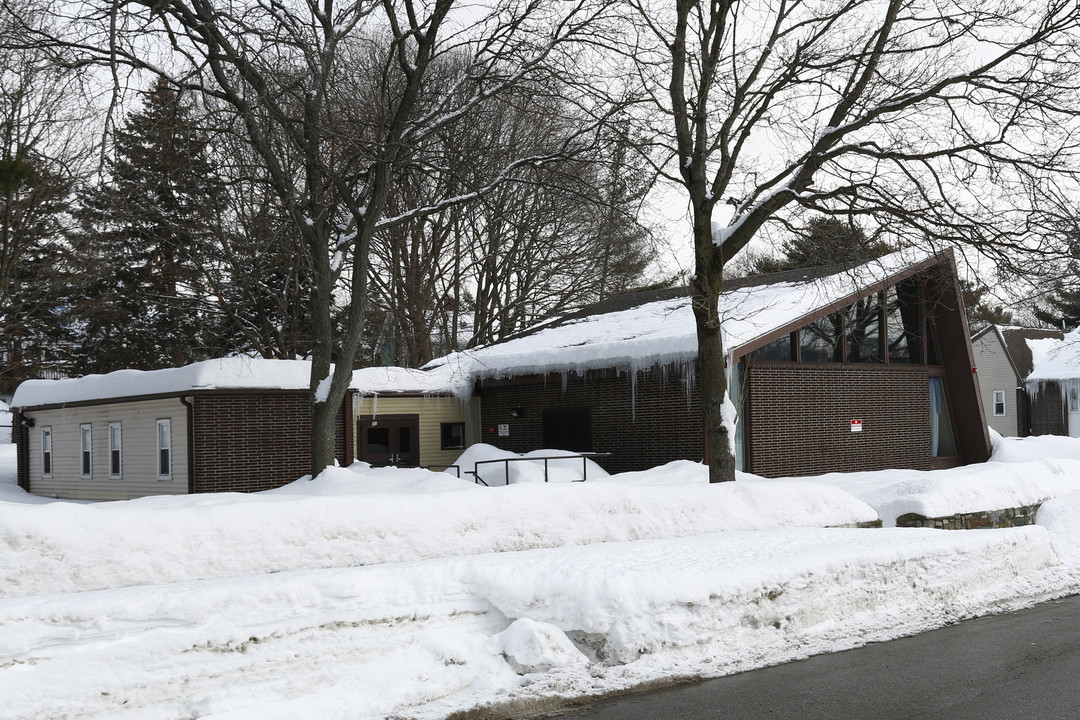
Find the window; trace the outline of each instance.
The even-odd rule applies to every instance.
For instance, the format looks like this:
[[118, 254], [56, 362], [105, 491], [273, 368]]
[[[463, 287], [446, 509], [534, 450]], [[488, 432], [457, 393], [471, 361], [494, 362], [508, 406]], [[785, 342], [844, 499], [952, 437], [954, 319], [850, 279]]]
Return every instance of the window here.
[[750, 353], [750, 363], [776, 361], [792, 361], [795, 359], [793, 351], [792, 335], [788, 334], [776, 339], [760, 348]]
[[1006, 414], [1005, 395], [1005, 390], [993, 390], [993, 412], [994, 416], [1003, 416]]
[[835, 314], [813, 322], [799, 331], [801, 357], [804, 362], [842, 362], [842, 318], [840, 314]]
[[452, 423], [441, 423], [441, 449], [445, 450], [458, 449], [463, 449], [465, 446], [465, 427], [463, 422], [454, 422]]
[[171, 476], [171, 419], [159, 419], [157, 422], [157, 435], [158, 479], [169, 479]]
[[53, 455], [52, 440], [52, 431], [51, 426], [46, 426], [41, 429], [41, 439], [42, 461], [41, 474], [42, 478], [52, 478]]
[[886, 320], [888, 343], [888, 354], [889, 362], [895, 364], [922, 364], [922, 354], [920, 326], [920, 290], [918, 280], [905, 280], [886, 290]]
[[1080, 381], [1076, 380], [1067, 380], [1067, 388], [1068, 406], [1069, 412], [1080, 412]]
[[120, 478], [122, 474], [122, 448], [121, 444], [122, 436], [122, 425], [118, 422], [110, 422], [109, 427], [109, 474], [110, 478]]
[[80, 427], [80, 478], [92, 478], [92, 428], [91, 424], [82, 424]]
[[882, 361], [881, 338], [881, 310], [880, 295], [876, 294], [858, 301], [844, 311], [847, 340], [847, 363], [874, 363]]
[[943, 379], [939, 377], [930, 377], [929, 381], [930, 403], [931, 457], [947, 457], [959, 455], [954, 435], [949, 408], [948, 397]]

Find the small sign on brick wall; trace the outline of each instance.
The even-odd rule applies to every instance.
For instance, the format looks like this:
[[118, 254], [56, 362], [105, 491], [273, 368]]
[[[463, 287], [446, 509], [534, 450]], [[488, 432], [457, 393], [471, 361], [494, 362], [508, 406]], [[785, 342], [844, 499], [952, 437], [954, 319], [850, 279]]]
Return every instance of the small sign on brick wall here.
[[509, 424], [498, 424], [498, 437], [505, 437], [509, 436], [510, 432]]
[[852, 419], [850, 422], [850, 426], [851, 432], [862, 432], [862, 419]]

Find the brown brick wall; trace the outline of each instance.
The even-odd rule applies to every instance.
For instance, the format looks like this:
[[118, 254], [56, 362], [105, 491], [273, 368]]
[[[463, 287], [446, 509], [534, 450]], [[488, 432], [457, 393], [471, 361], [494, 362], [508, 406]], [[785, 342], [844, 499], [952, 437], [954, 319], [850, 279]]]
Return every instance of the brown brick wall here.
[[[750, 404], [750, 470], [767, 477], [820, 474], [826, 472], [895, 468], [930, 469], [928, 372], [925, 367], [806, 365], [792, 366], [760, 365], [749, 372], [748, 384]], [[852, 419], [862, 419], [863, 432], [851, 433]]]
[[1051, 382], [1040, 388], [1036, 396], [1031, 398], [1030, 411], [1031, 435], [1067, 435], [1066, 419], [1060, 384], [1055, 382]]
[[[222, 392], [194, 395], [194, 443], [194, 492], [258, 491], [275, 488], [295, 480], [309, 472], [310, 456], [309, 444], [310, 414], [307, 391], [280, 391], [276, 392]], [[339, 462], [345, 463], [345, 411], [338, 412], [335, 453]]]
[[[561, 375], [549, 375], [546, 379], [534, 378], [532, 383], [511, 385], [488, 381], [481, 388], [481, 441], [513, 452], [528, 452], [542, 447], [542, 410], [547, 409], [567, 409], [590, 408], [592, 449], [597, 452], [612, 452], [612, 457], [599, 461], [610, 473], [645, 469], [677, 459], [701, 460], [703, 456], [703, 428], [700, 410], [700, 397], [692, 381], [689, 402], [686, 387], [677, 370], [654, 368], [640, 373], [634, 390], [625, 371], [590, 371], [584, 376], [570, 374], [564, 391]], [[504, 438], [488, 431], [500, 424], [510, 424], [510, 435]], [[510, 410], [520, 406], [524, 412], [521, 418], [510, 418]]]
[[[895, 468], [930, 469], [928, 374], [925, 367], [826, 365], [761, 365], [752, 369], [747, 384], [750, 407], [750, 471], [768, 477], [811, 475], [827, 472]], [[542, 410], [590, 408], [594, 451], [614, 453], [602, 464], [611, 472], [645, 469], [677, 459], [699, 460], [704, 456], [700, 395], [694, 386], [688, 404], [683, 382], [675, 371], [666, 374], [655, 368], [638, 376], [634, 404], [627, 373], [591, 372], [584, 377], [570, 374], [564, 391], [560, 375], [508, 383], [487, 382], [482, 388], [482, 441], [511, 451], [526, 452], [542, 447]], [[510, 425], [508, 438], [489, 432], [500, 424]], [[851, 419], [863, 420], [863, 432], [851, 433]], [[509, 412], [517, 406], [524, 410], [522, 418], [512, 418]]]

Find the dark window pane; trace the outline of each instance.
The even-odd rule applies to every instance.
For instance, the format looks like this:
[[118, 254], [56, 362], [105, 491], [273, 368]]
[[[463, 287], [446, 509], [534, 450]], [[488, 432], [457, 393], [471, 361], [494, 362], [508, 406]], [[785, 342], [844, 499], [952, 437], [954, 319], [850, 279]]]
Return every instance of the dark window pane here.
[[411, 452], [411, 428], [408, 426], [402, 426], [398, 428], [398, 453], [407, 453]]
[[464, 434], [464, 423], [441, 423], [441, 448], [445, 450], [450, 449], [460, 449], [465, 447]]
[[820, 319], [800, 329], [799, 334], [801, 350], [801, 358], [803, 362], [842, 362], [841, 347], [841, 332], [842, 322], [840, 314], [836, 314]]
[[876, 294], [857, 302], [845, 310], [847, 339], [847, 361], [852, 363], [881, 362], [881, 316], [880, 295]]
[[42, 461], [42, 468], [43, 474], [51, 474], [51, 452], [47, 452], [43, 454]]
[[166, 476], [170, 474], [170, 450], [162, 448], [159, 452], [159, 475]]
[[121, 468], [120, 462], [121, 456], [119, 450], [112, 450], [110, 453], [110, 473], [114, 475], [120, 474]]
[[889, 361], [898, 364], [903, 363], [922, 364], [920, 321], [919, 284], [917, 280], [906, 280], [886, 290], [886, 319]]
[[771, 342], [768, 344], [750, 353], [750, 363], [758, 362], [779, 361], [791, 361], [794, 359], [791, 335], [788, 334]]
[[390, 432], [389, 428], [383, 427], [373, 427], [367, 429], [367, 452], [375, 454], [389, 454]]
[[81, 469], [81, 474], [85, 476], [90, 475], [91, 469], [91, 454], [87, 451], [83, 451], [81, 454], [82, 458]]

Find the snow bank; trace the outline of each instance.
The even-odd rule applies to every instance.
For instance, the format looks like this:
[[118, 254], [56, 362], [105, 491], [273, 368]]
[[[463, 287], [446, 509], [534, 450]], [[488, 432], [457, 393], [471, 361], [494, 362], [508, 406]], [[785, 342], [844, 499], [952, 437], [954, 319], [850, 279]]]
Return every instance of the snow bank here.
[[330, 468], [314, 481], [299, 481], [276, 491], [252, 494], [223, 493], [188, 496], [162, 496], [87, 505], [53, 503], [33, 508], [0, 501], [0, 598], [312, 568], [343, 567], [459, 555], [711, 533], [716, 531], [849, 525], [876, 519], [873, 509], [833, 488], [806, 483], [777, 487], [758, 483], [658, 485], [605, 483], [521, 484], [491, 488], [420, 469], [372, 468], [359, 464], [351, 468]]
[[0, 693], [10, 717], [152, 717], [275, 718], [440, 717], [481, 705], [509, 708], [492, 714], [510, 717], [534, 700], [617, 691], [642, 682], [696, 675], [713, 676], [902, 635], [1061, 592], [1069, 576], [1054, 564], [1043, 527], [970, 533], [902, 530], [779, 530], [546, 549], [331, 570], [313, 570], [0, 602]]
[[1046, 528], [1050, 534], [1052, 549], [1060, 560], [1069, 565], [1080, 568], [1080, 494], [1047, 501], [1039, 510], [1036, 523]]
[[894, 526], [898, 516], [910, 513], [933, 517], [1035, 505], [1050, 499], [1080, 493], [1080, 439], [1055, 436], [1032, 438], [1003, 438], [996, 436], [991, 462], [937, 471], [890, 470], [870, 472], [836, 473], [815, 477], [815, 481], [830, 484], [858, 498], [875, 509], [886, 526]]

